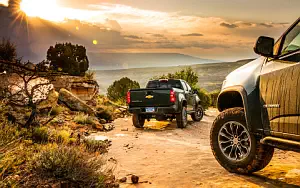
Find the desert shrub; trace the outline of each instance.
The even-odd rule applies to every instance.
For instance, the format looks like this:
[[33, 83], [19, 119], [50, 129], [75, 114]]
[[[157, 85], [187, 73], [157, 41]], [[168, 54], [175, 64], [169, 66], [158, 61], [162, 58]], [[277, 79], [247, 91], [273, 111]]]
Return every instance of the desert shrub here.
[[33, 129], [32, 138], [33, 141], [37, 143], [44, 143], [48, 142], [49, 136], [48, 132], [48, 128], [46, 127], [37, 127]]
[[74, 123], [75, 122], [79, 124], [86, 125], [93, 125], [94, 123], [94, 121], [92, 117], [86, 114], [82, 113], [81, 113], [77, 115], [76, 115], [74, 119]]
[[85, 147], [87, 151], [92, 153], [97, 152], [99, 152], [101, 154], [106, 153], [108, 152], [108, 148], [110, 145], [109, 141], [104, 141], [88, 139], [85, 139], [84, 142]]
[[85, 79], [90, 80], [94, 80], [95, 78], [95, 72], [93, 71], [87, 71], [85, 74]]
[[202, 105], [204, 109], [208, 109], [211, 106], [212, 102], [211, 96], [209, 94], [204, 88], [200, 88], [196, 87], [193, 89], [197, 90], [198, 94], [199, 97], [201, 101], [201, 105]]
[[101, 105], [97, 106], [97, 114], [96, 114], [99, 119], [104, 119], [108, 121], [109, 121], [113, 120], [114, 110], [112, 106], [108, 106]]
[[220, 93], [220, 91], [219, 90], [215, 90], [215, 91], [210, 92], [210, 94], [212, 102], [212, 106], [215, 107], [217, 106], [217, 100]]
[[2, 146], [6, 146], [8, 144], [12, 142], [20, 137], [20, 133], [18, 129], [15, 125], [9, 124], [9, 123], [5, 121], [0, 123], [0, 147]]
[[60, 106], [56, 106], [52, 108], [50, 114], [52, 116], [57, 116], [58, 115], [65, 110], [66, 110], [64, 107]]
[[41, 178], [46, 179], [54, 179], [60, 181], [68, 182], [70, 187], [104, 187], [103, 182], [98, 179], [104, 180], [105, 174], [100, 170], [104, 163], [103, 159], [100, 157], [92, 157], [79, 148], [70, 146], [69, 147], [61, 146], [52, 146], [41, 151], [32, 161], [32, 169], [35, 174]]
[[56, 138], [56, 142], [59, 143], [63, 143], [68, 144], [69, 142], [70, 137], [70, 133], [68, 131], [64, 130], [61, 130], [57, 132]]
[[108, 98], [112, 101], [115, 102], [122, 104], [126, 104], [126, 97], [128, 90], [132, 89], [136, 89], [140, 88], [140, 87], [139, 83], [130, 79], [126, 77], [116, 81], [108, 88], [107, 93]]

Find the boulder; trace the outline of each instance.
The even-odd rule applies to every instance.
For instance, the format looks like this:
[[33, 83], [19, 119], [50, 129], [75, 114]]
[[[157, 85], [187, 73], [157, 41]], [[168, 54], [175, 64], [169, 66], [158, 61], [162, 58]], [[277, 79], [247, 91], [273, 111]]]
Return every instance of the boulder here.
[[83, 101], [77, 97], [69, 91], [63, 88], [59, 90], [59, 101], [63, 103], [69, 108], [74, 111], [79, 111], [84, 112], [88, 114], [94, 115], [95, 113], [95, 111], [88, 105]]
[[56, 106], [58, 101], [59, 95], [59, 93], [54, 90], [52, 90], [49, 94], [47, 99], [46, 100], [41, 102], [38, 106], [38, 109], [41, 110], [49, 108], [52, 108]]

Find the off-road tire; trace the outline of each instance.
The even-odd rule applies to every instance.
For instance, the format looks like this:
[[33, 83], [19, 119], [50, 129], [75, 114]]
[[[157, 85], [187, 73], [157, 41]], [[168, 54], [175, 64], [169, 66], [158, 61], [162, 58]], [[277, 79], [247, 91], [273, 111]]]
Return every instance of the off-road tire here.
[[204, 108], [200, 105], [199, 104], [196, 108], [196, 112], [191, 114], [191, 118], [194, 120], [192, 121], [199, 122], [203, 119], [204, 113]]
[[142, 115], [137, 114], [133, 114], [132, 119], [133, 125], [137, 128], [142, 128], [144, 127], [145, 119]]
[[222, 151], [219, 144], [218, 138], [219, 132], [222, 126], [226, 124], [226, 122], [234, 121], [239, 123], [243, 125], [247, 128], [245, 117], [244, 108], [232, 108], [224, 111], [217, 117], [212, 126], [210, 136], [210, 142], [213, 154], [220, 165], [224, 167], [228, 171], [232, 173], [245, 174], [250, 174], [260, 170], [267, 166], [271, 160], [274, 152], [274, 148], [270, 146], [261, 144], [257, 138], [250, 132], [248, 130], [251, 140], [249, 141], [251, 144], [249, 155], [241, 161], [235, 161], [228, 159]]
[[186, 128], [187, 124], [187, 109], [186, 107], [182, 107], [182, 109], [180, 113], [178, 114], [176, 114], [176, 119], [178, 129], [179, 128]]

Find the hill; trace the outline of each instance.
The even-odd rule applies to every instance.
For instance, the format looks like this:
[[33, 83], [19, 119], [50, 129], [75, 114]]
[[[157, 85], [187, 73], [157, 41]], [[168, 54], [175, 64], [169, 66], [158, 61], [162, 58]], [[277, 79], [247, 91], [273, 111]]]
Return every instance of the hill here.
[[219, 62], [215, 60], [205, 59], [177, 53], [89, 53], [88, 56], [91, 63], [91, 69], [100, 70], [124, 69], [132, 68], [153, 67], [162, 67], [186, 65], [191, 65], [207, 63], [214, 63]]
[[[128, 77], [139, 82], [142, 88], [143, 86], [144, 88], [149, 79], [153, 77], [171, 72], [175, 72], [184, 68], [188, 66], [174, 66], [172, 67], [163, 67], [141, 68], [128, 69], [116, 70], [95, 70], [96, 76], [97, 81], [100, 86], [100, 91], [102, 94], [106, 93], [107, 89], [114, 81], [119, 79], [123, 77]], [[191, 67], [198, 73], [199, 79], [199, 86], [211, 91], [221, 88], [223, 81], [228, 74], [239, 67], [248, 63], [254, 59], [247, 59], [235, 62], [214, 63], [191, 65]]]

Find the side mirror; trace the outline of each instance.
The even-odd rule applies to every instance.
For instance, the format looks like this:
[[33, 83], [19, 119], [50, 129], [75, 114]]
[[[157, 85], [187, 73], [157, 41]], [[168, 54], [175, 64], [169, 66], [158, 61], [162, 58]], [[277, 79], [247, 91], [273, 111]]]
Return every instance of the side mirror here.
[[255, 53], [256, 53], [263, 56], [268, 57], [274, 57], [274, 52], [273, 52], [275, 41], [274, 39], [269, 37], [262, 36], [260, 37], [259, 37], [254, 48]]

